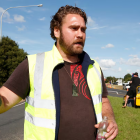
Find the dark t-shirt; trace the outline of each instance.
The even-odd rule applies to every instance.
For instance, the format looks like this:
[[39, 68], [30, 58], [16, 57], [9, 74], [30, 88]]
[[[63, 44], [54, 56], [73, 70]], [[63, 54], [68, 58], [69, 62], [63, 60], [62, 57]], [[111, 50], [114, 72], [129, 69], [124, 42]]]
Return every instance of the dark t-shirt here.
[[137, 86], [139, 86], [140, 85], [140, 81], [139, 77], [132, 77], [131, 79], [132, 83], [130, 84], [130, 88], [128, 92], [127, 91], [127, 95], [131, 98], [137, 97], [136, 96], [136, 90]]
[[130, 89], [131, 90], [136, 90], [136, 87], [140, 85], [140, 78], [138, 77], [132, 77], [131, 79], [132, 83]]
[[[66, 62], [65, 62], [63, 66], [58, 67], [59, 80], [60, 88], [60, 124], [59, 129], [58, 140], [95, 140], [96, 132], [96, 130], [94, 126], [96, 123], [95, 113], [94, 110], [90, 94], [87, 84], [82, 71], [82, 66], [80, 62], [78, 63], [73, 64]], [[15, 70], [10, 77], [6, 82], [4, 85], [6, 87], [24, 99], [29, 93], [30, 89], [29, 80], [29, 76], [28, 61], [26, 58]], [[78, 96], [76, 97], [72, 96], [72, 88], [73, 82], [76, 86], [78, 91]], [[102, 74], [102, 78], [103, 92], [102, 96], [106, 96], [108, 95], [107, 91]]]

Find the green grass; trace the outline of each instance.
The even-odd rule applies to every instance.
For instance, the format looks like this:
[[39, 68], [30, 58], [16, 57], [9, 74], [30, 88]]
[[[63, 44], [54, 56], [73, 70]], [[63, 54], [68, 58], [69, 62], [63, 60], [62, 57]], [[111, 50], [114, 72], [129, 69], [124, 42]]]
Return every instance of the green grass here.
[[113, 109], [115, 116], [116, 121], [118, 125], [119, 133], [115, 140], [140, 140], [140, 108], [136, 108], [130, 107], [122, 108], [123, 103], [123, 101], [124, 103], [123, 98], [115, 97], [108, 96], [108, 97], [113, 108]]

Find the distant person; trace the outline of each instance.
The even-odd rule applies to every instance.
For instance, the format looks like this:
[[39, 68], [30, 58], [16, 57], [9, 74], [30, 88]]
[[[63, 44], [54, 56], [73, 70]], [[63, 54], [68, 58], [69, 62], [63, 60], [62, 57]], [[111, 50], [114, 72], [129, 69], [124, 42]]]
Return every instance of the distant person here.
[[138, 74], [136, 71], [133, 75], [133, 77], [131, 79], [130, 83], [131, 85], [129, 91], [127, 92], [124, 106], [121, 107], [125, 108], [126, 107], [129, 97], [134, 98], [134, 108], [135, 106], [136, 102], [135, 104], [136, 96], [136, 89], [138, 85], [139, 87], [140, 83], [140, 77], [139, 79]]
[[134, 77], [134, 73], [132, 73], [132, 77]]

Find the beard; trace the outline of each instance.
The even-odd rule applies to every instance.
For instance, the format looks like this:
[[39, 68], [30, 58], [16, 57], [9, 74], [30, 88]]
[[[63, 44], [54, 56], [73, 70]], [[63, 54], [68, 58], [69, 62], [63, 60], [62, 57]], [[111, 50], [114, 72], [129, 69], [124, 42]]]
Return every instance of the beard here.
[[[83, 52], [84, 44], [84, 43], [83, 39], [76, 39], [72, 44], [68, 44], [65, 39], [63, 34], [61, 30], [60, 33], [60, 37], [59, 42], [60, 46], [64, 53], [65, 52], [67, 54], [72, 56], [81, 54]], [[80, 45], [77, 47], [73, 45], [75, 45], [78, 44]]]

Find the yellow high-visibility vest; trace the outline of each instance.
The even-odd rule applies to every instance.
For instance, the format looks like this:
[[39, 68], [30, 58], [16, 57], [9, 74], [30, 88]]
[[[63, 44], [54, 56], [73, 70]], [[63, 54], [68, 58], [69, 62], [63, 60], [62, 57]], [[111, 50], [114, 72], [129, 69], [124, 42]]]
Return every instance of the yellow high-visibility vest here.
[[[24, 132], [24, 140], [55, 140], [56, 118], [56, 111], [55, 100], [52, 77], [54, 68], [61, 63], [64, 63], [63, 59], [60, 54], [55, 45], [54, 45], [52, 50], [47, 52], [42, 53], [33, 55], [28, 55], [29, 71], [30, 87], [30, 91], [29, 95], [26, 99], [25, 106], [25, 113]], [[96, 62], [92, 65], [88, 65], [87, 78], [87, 84], [88, 84], [93, 103], [95, 111], [97, 122], [98, 123], [102, 121], [102, 86], [101, 71], [99, 66], [97, 62], [95, 61]]]

